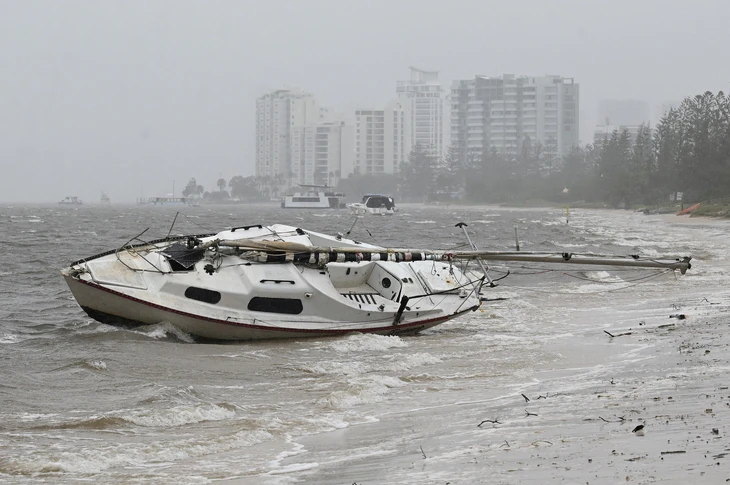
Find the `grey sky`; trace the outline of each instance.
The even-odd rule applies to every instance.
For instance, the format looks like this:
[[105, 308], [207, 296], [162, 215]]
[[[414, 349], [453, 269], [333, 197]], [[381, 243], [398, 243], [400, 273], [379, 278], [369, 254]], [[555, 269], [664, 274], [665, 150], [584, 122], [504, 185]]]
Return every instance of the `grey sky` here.
[[72, 194], [97, 203], [102, 189], [116, 202], [131, 202], [137, 197], [170, 193], [174, 179], [178, 194], [191, 176], [211, 191], [220, 176], [253, 175], [255, 98], [266, 90], [292, 84], [312, 92], [327, 106], [340, 110], [356, 105], [381, 104], [395, 96], [395, 81], [407, 78], [409, 65], [440, 70], [444, 82], [480, 74], [556, 74], [575, 78], [581, 85], [581, 141], [590, 141], [600, 98], [638, 98], [652, 105], [707, 91], [729, 90], [730, 1], [641, 0], [627, 1], [556, 0], [546, 1], [429, 0], [145, 1], [0, 0], [0, 163], [3, 169], [0, 185], [0, 201], [54, 202]]

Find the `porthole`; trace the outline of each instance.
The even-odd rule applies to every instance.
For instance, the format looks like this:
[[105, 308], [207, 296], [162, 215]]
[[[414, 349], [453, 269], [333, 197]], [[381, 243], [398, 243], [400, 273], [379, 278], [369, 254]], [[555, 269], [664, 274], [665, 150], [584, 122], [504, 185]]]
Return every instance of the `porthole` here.
[[185, 292], [185, 296], [190, 299], [212, 304], [217, 304], [221, 299], [221, 294], [217, 291], [215, 291], [197, 287], [188, 287]]
[[391, 286], [391, 282], [390, 278], [386, 277], [384, 277], [381, 282], [381, 284], [383, 287], [384, 288], [388, 288]]
[[300, 314], [303, 310], [303, 306], [301, 300], [297, 299], [281, 298], [253, 297], [249, 302], [248, 307], [249, 310], [263, 312], [289, 314]]

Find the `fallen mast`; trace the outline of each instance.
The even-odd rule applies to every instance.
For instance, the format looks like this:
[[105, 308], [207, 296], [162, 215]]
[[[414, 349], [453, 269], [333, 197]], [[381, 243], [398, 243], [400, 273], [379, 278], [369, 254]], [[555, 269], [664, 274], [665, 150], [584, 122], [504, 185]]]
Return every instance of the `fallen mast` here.
[[381, 261], [407, 262], [412, 261], [441, 261], [445, 262], [482, 259], [488, 261], [532, 262], [541, 263], [616, 266], [678, 270], [683, 274], [691, 267], [691, 256], [672, 258], [652, 258], [635, 255], [626, 256], [616, 255], [597, 255], [574, 253], [521, 252], [480, 251], [482, 250], [458, 251], [393, 248], [321, 247], [289, 242], [240, 240], [217, 240], [208, 242], [206, 246], [234, 247], [242, 251], [247, 251], [249, 258], [261, 262], [292, 262], [324, 265], [330, 262]]

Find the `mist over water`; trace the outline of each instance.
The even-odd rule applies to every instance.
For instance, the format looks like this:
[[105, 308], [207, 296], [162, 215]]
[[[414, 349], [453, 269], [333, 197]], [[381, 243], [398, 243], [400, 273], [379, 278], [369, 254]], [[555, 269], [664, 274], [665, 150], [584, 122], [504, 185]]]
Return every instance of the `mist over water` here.
[[[485, 302], [481, 310], [412, 337], [352, 334], [343, 338], [203, 344], [166, 323], [128, 330], [100, 324], [87, 317], [74, 301], [58, 271], [69, 262], [120, 246], [148, 227], [144, 240], [166, 236], [177, 210], [142, 206], [14, 206], [0, 207], [0, 230], [6, 251], [0, 271], [0, 433], [0, 481], [11, 483], [69, 483], [84, 479], [99, 483], [204, 483], [233, 478], [239, 483], [413, 483], [429, 478], [477, 483], [490, 473], [488, 466], [466, 467], [470, 449], [481, 444], [513, 439], [493, 429], [475, 427], [484, 418], [516, 423], [526, 412], [515, 396], [563, 393], [566, 404], [544, 424], [548, 434], [587, 406], [584, 396], [605, 375], [639, 374], [654, 345], [650, 338], [608, 342], [603, 331], [666, 323], [674, 302], [719, 298], [727, 290], [727, 227], [713, 223], [671, 224], [664, 217], [619, 211], [571, 210], [569, 225], [563, 209], [524, 209], [406, 206], [394, 217], [370, 217], [355, 223], [347, 211], [297, 212], [270, 206], [224, 206], [187, 208], [179, 214], [171, 233], [209, 233], [239, 225], [280, 222], [327, 233], [348, 232], [358, 240], [389, 246], [420, 248], [458, 248], [467, 244], [455, 222], [468, 222], [471, 236], [481, 249], [512, 250], [516, 225], [521, 250], [693, 255], [693, 268], [682, 278], [667, 274], [644, 280], [645, 271], [585, 270], [509, 265], [511, 274], [486, 294], [495, 301]], [[495, 265], [492, 277], [500, 277], [507, 268]], [[427, 469], [419, 447], [430, 456]]]

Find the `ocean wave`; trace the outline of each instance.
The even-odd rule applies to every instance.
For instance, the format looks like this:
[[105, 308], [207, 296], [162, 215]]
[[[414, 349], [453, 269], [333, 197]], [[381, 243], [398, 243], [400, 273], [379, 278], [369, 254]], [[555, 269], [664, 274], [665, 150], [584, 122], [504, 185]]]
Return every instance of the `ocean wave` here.
[[391, 348], [406, 347], [408, 346], [407, 342], [398, 336], [389, 336], [370, 334], [352, 334], [343, 339], [338, 340], [330, 345], [333, 350], [344, 353], [367, 351], [383, 351]]
[[215, 404], [208, 404], [208, 405], [189, 407], [191, 406], [177, 406], [165, 409], [153, 410], [135, 411], [127, 415], [118, 416], [123, 420], [138, 426], [147, 427], [174, 427], [210, 421], [220, 421], [234, 418], [237, 414], [234, 410]]
[[206, 436], [174, 441], [172, 440], [147, 443], [95, 443], [93, 447], [77, 447], [72, 452], [57, 448], [46, 448], [39, 450], [27, 450], [14, 456], [0, 457], [0, 473], [31, 476], [41, 473], [68, 473], [97, 474], [114, 467], [134, 467], [154, 463], [175, 462], [193, 458], [244, 449], [271, 439], [272, 435], [266, 431], [256, 430], [238, 432], [211, 437]]
[[317, 403], [325, 408], [344, 409], [350, 408], [362, 404], [379, 402], [385, 399], [385, 395], [392, 389], [404, 386], [406, 383], [398, 378], [387, 376], [373, 376], [375, 375], [356, 379], [350, 382], [345, 390], [339, 390], [331, 392], [328, 396], [319, 399]]
[[96, 415], [80, 420], [38, 426], [34, 429], [41, 430], [72, 429], [107, 430], [131, 425], [148, 428], [166, 428], [177, 427], [211, 421], [221, 421], [234, 418], [236, 414], [234, 410], [215, 404], [208, 404], [200, 406], [175, 406], [169, 408], [119, 411], [102, 415]]

